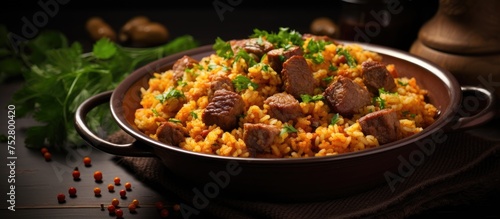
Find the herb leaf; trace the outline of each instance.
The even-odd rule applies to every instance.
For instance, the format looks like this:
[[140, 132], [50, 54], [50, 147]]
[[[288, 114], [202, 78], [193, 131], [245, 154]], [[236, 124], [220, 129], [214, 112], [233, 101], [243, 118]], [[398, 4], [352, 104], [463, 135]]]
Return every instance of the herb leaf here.
[[338, 122], [339, 118], [339, 114], [338, 113], [334, 114], [334, 115], [330, 121], [330, 125], [334, 125]]
[[352, 68], [356, 67], [357, 63], [353, 56], [345, 49], [341, 48], [337, 48], [337, 54], [342, 55], [346, 58], [347, 64]]
[[117, 49], [114, 43], [113, 43], [107, 38], [102, 38], [96, 42], [93, 47], [93, 55], [100, 59], [107, 59], [113, 56], [117, 51]]
[[232, 84], [233, 83], [235, 87], [238, 92], [248, 88], [249, 85], [255, 89], [257, 89], [259, 85], [253, 82], [247, 77], [242, 75], [237, 75], [236, 78], [232, 80]]
[[307, 94], [303, 94], [305, 95], [300, 95], [300, 96], [302, 100], [302, 102], [306, 103], [318, 101], [323, 99], [323, 95], [319, 94], [314, 96], [311, 96]]
[[219, 37], [217, 37], [213, 46], [213, 48], [216, 52], [217, 55], [222, 57], [226, 59], [232, 58], [234, 55], [234, 53], [231, 46], [229, 42], [226, 42]]
[[174, 98], [184, 98], [185, 96], [183, 92], [179, 90], [175, 89], [171, 89], [161, 94], [155, 96], [155, 98], [159, 100], [162, 104], [169, 99]]
[[285, 124], [282, 129], [281, 128], [280, 135], [281, 135], [285, 133], [296, 133], [297, 131], [292, 125], [286, 124]]

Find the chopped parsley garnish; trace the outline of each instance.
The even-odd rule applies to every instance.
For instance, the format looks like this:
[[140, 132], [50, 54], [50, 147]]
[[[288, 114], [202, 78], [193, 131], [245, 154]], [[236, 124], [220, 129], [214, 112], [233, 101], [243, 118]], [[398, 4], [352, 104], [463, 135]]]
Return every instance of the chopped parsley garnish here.
[[325, 46], [329, 44], [329, 42], [325, 42], [324, 40], [312, 40], [312, 39], [307, 43], [306, 53], [304, 56], [304, 57], [312, 60], [315, 64], [319, 64], [323, 62], [324, 61], [324, 57], [321, 53], [325, 50]]
[[167, 100], [171, 98], [183, 98], [185, 97], [182, 91], [174, 89], [170, 89], [170, 90], [161, 94], [155, 96], [155, 98], [159, 100], [162, 104]]
[[198, 119], [198, 115], [193, 111], [190, 112], [191, 117], [195, 118], [193, 119]]
[[303, 94], [305, 95], [300, 95], [300, 96], [302, 100], [302, 102], [306, 103], [318, 101], [323, 99], [323, 95], [319, 94], [314, 96], [309, 96], [311, 95]]
[[334, 115], [330, 121], [330, 125], [334, 125], [338, 122], [339, 118], [339, 114], [338, 113], [334, 114]]
[[281, 130], [280, 135], [281, 135], [285, 133], [296, 133], [297, 131], [294, 127], [288, 124], [285, 124]]
[[241, 91], [248, 88], [249, 85], [255, 89], [257, 89], [259, 85], [253, 82], [247, 77], [242, 75], [238, 75], [232, 82], [234, 85], [237, 91]]
[[328, 70], [333, 71], [337, 71], [338, 69], [339, 68], [331, 63], [330, 64], [328, 68]]
[[402, 80], [397, 80], [397, 83], [402, 86], [407, 86], [408, 84], [408, 83], [400, 81]]
[[386, 91], [383, 87], [378, 89], [380, 95], [381, 94], [385, 94], [395, 95], [399, 94], [396, 92], [392, 92]]
[[168, 121], [170, 122], [177, 123], [181, 123], [181, 120], [173, 118], [169, 118]]
[[234, 55], [234, 53], [229, 42], [226, 42], [219, 37], [217, 37], [213, 46], [213, 48], [218, 56], [228, 59], [233, 57]]
[[264, 30], [254, 29], [254, 33], [249, 37], [254, 38], [260, 37], [264, 38], [275, 46], [275, 48], [285, 48], [291, 44], [302, 47], [301, 46], [303, 45], [303, 41], [302, 36], [299, 32], [292, 30], [288, 28], [280, 27], [278, 33], [272, 32], [268, 32]]
[[329, 83], [333, 80], [333, 76], [328, 76], [328, 77], [321, 79], [327, 83]]
[[180, 81], [177, 81], [178, 86], [179, 86], [183, 87], [187, 85], [187, 82], [179, 80]]
[[265, 72], [269, 72], [269, 68], [270, 66], [266, 64], [262, 64], [262, 66], [261, 71]]
[[235, 57], [235, 61], [237, 61], [241, 58], [243, 58], [247, 64], [249, 68], [250, 67], [254, 66], [257, 63], [252, 56], [245, 51], [246, 50], [241, 49], [241, 51], [240, 49]]
[[155, 108], [153, 108], [151, 109], [153, 113], [155, 116], [159, 116], [159, 114]]
[[218, 67], [216, 66], [218, 65], [211, 64], [207, 66], [207, 70], [210, 71]]
[[380, 109], [385, 109], [385, 100], [380, 97], [375, 97], [374, 100], [379, 105]]
[[342, 55], [346, 58], [347, 64], [352, 68], [356, 67], [357, 63], [355, 59], [352, 56], [346, 49], [338, 48], [337, 49], [337, 54]]

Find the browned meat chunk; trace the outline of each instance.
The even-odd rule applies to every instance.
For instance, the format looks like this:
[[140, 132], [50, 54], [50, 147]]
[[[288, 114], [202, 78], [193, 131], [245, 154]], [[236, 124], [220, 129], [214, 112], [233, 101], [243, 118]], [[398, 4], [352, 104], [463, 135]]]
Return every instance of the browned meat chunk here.
[[337, 80], [329, 85], [324, 92], [324, 96], [327, 102], [332, 109], [336, 112], [345, 117], [353, 116], [351, 115], [358, 113], [361, 108], [371, 103], [370, 93], [365, 89], [359, 85], [348, 78], [343, 76], [339, 76]]
[[274, 141], [274, 139], [280, 132], [280, 130], [272, 125], [260, 124], [245, 123], [244, 128], [243, 139], [247, 147], [251, 154], [251, 156], [255, 156], [255, 154], [260, 153], [271, 153], [271, 147]]
[[157, 137], [159, 141], [169, 145], [175, 146], [179, 146], [182, 141], [183, 143], [187, 134], [187, 133], [183, 126], [180, 124], [175, 123], [171, 122], [163, 122], [158, 128], [156, 132]]
[[380, 88], [384, 88], [387, 91], [392, 91], [396, 88], [396, 84], [394, 83], [394, 79], [393, 77], [382, 63], [375, 61], [366, 61], [362, 63], [362, 67], [363, 81], [366, 86], [371, 93], [377, 95]]
[[219, 126], [222, 130], [228, 131], [234, 128], [238, 125], [238, 118], [244, 111], [245, 104], [241, 96], [234, 92], [223, 89], [221, 89], [214, 92], [214, 96], [207, 106], [202, 115], [202, 120], [205, 124], [209, 126], [214, 124]]
[[276, 93], [266, 99], [264, 103], [268, 104], [270, 107], [269, 114], [270, 116], [279, 120], [283, 122], [287, 122], [290, 120], [294, 120], [298, 117], [302, 116], [302, 110], [300, 106], [299, 101], [289, 94], [285, 93]]
[[304, 39], [310, 38], [317, 41], [322, 40], [326, 42], [330, 42], [337, 45], [340, 44], [333, 39], [328, 36], [324, 35], [316, 35], [307, 33], [302, 35], [302, 39], [306, 40]]
[[213, 79], [214, 80], [210, 83], [210, 87], [208, 91], [208, 100], [211, 101], [214, 95], [215, 91], [222, 89], [224, 89], [230, 91], [234, 91], [234, 86], [232, 82], [228, 77], [224, 76], [217, 76], [217, 77]]
[[358, 121], [361, 126], [362, 130], [365, 135], [373, 135], [378, 140], [379, 144], [384, 144], [392, 142], [397, 140], [401, 138], [402, 134], [399, 120], [395, 111], [391, 109], [383, 109], [385, 110], [376, 111], [368, 114], [360, 118]]
[[274, 48], [273, 44], [266, 40], [257, 38], [251, 38], [253, 39], [232, 40], [230, 42], [232, 48], [235, 54], [236, 53], [241, 49], [244, 49], [247, 53], [252, 54], [254, 54], [259, 59], [270, 50], [274, 49]]
[[295, 55], [287, 59], [283, 64], [283, 69], [281, 72], [284, 90], [288, 93], [295, 97], [297, 99], [301, 99], [300, 95], [306, 94], [313, 95], [314, 89], [314, 80], [312, 72], [304, 57], [300, 55]]
[[280, 73], [283, 67], [283, 62], [295, 55], [303, 55], [303, 52], [301, 48], [297, 46], [290, 46], [292, 47], [286, 49], [282, 48], [274, 49], [268, 52], [267, 54], [268, 62], [272, 69], [279, 73]]
[[172, 69], [174, 73], [173, 74], [173, 78], [176, 82], [177, 81], [181, 80], [183, 76], [186, 69], [188, 69], [193, 68], [194, 64], [196, 64], [199, 62], [198, 61], [186, 55], [176, 61], [173, 66]]

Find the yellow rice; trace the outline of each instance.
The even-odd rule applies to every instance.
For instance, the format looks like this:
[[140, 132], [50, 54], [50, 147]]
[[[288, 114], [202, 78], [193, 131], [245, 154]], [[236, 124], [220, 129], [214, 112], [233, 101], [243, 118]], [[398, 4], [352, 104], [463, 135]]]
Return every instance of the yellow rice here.
[[[237, 157], [249, 157], [250, 153], [243, 140], [243, 123], [260, 123], [273, 125], [280, 129], [284, 127], [284, 123], [268, 115], [269, 106], [263, 102], [268, 97], [280, 91], [281, 81], [280, 74], [271, 69], [267, 73], [262, 70], [263, 64], [268, 64], [267, 58], [262, 59], [261, 64], [254, 65], [245, 72], [247, 64], [243, 58], [236, 62], [231, 59], [225, 59], [214, 54], [200, 60], [191, 73], [186, 73], [183, 79], [184, 83], [179, 85], [173, 78], [173, 71], [157, 72], [149, 81], [148, 87], [142, 89], [141, 108], [135, 112], [135, 123], [140, 130], [156, 140], [156, 130], [161, 122], [174, 118], [186, 127], [189, 135], [178, 147], [188, 150], [203, 153]], [[324, 100], [300, 104], [303, 114], [295, 124], [290, 124], [298, 131], [294, 133], [283, 133], [275, 138], [269, 154], [259, 154], [258, 157], [271, 157], [286, 158], [327, 156], [362, 150], [379, 146], [377, 139], [371, 135], [364, 135], [357, 119], [368, 113], [379, 109], [377, 105], [366, 106], [351, 118], [346, 118], [339, 116], [336, 124], [330, 125], [330, 120], [336, 113], [331, 110]], [[207, 91], [214, 75], [224, 75], [232, 80], [238, 75], [244, 75], [259, 85], [256, 90], [251, 87], [240, 92], [245, 104], [245, 113], [239, 120], [239, 127], [231, 131], [224, 131], [215, 125], [208, 126], [202, 122], [202, 114], [208, 103]], [[394, 78], [398, 93], [381, 94], [380, 96], [385, 102], [385, 108], [391, 108], [397, 110], [404, 138], [421, 131], [434, 122], [437, 111], [436, 107], [424, 101], [427, 91], [419, 87], [417, 81], [413, 78]], [[322, 53], [326, 61], [318, 65], [307, 59], [313, 73], [314, 78], [318, 83], [330, 76], [336, 77], [342, 75], [351, 78], [355, 82], [364, 86], [361, 76], [361, 63], [367, 60], [382, 61], [382, 57], [378, 54], [365, 50], [358, 44], [341, 45], [329, 44]], [[339, 65], [336, 71], [328, 70], [329, 63], [336, 63], [339, 56], [336, 52], [337, 46], [345, 49], [357, 60], [357, 67], [351, 68], [345, 63]], [[179, 102], [169, 100], [163, 104], [154, 97], [172, 88], [183, 91], [187, 101], [179, 107]], [[321, 122], [321, 126], [314, 129], [310, 126], [312, 120]], [[391, 72], [397, 71], [397, 66], [388, 64], [387, 69]], [[316, 89], [314, 94], [322, 94], [322, 89]], [[207, 133], [204, 138], [200, 138], [203, 132]], [[307, 44], [307, 39], [304, 43], [304, 49]]]

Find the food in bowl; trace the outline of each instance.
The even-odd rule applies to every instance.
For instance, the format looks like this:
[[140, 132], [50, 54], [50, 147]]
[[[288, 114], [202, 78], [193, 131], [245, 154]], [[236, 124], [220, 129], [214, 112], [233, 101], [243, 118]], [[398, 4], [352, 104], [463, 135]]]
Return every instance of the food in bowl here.
[[287, 28], [281, 28], [277, 33], [257, 30], [246, 39], [236, 39], [227, 41], [217, 38], [213, 47], [216, 52], [198, 60], [186, 55], [176, 61], [171, 69], [156, 73], [141, 90], [141, 107], [135, 111], [134, 123], [141, 132], [156, 140], [191, 151], [233, 157], [292, 158], [335, 155], [381, 146], [414, 135], [433, 123], [438, 115], [438, 109], [426, 100], [427, 90], [420, 87], [415, 78], [400, 77], [394, 64], [384, 62], [379, 54], [363, 49], [360, 44], [343, 44], [325, 36], [302, 34]]

